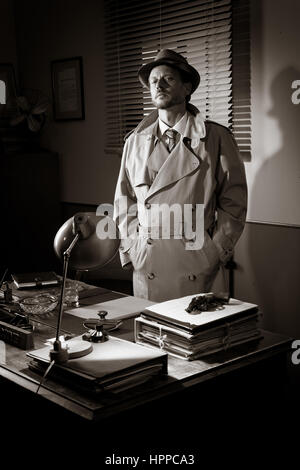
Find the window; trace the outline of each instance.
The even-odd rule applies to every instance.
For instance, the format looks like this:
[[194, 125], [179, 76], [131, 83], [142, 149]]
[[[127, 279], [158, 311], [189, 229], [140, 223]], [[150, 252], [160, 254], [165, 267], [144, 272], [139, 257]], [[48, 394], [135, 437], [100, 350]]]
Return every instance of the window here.
[[167, 48], [175, 50], [187, 58], [188, 62], [197, 69], [201, 77], [200, 85], [192, 96], [191, 102], [199, 108], [204, 118], [213, 120], [230, 128], [234, 133], [243, 159], [248, 162], [251, 158], [250, 62], [249, 0], [151, 0], [106, 0], [105, 16], [106, 34], [105, 53], [106, 57], [107, 123], [107, 153], [121, 153], [126, 133], [133, 129], [144, 116], [150, 113], [153, 108], [148, 90], [141, 86], [136, 73], [141, 65], [153, 60], [160, 49]]

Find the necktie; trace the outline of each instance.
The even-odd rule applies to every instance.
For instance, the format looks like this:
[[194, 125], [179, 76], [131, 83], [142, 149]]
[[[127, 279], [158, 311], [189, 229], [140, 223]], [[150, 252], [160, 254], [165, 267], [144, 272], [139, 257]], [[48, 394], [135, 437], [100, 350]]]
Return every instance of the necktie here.
[[176, 131], [172, 129], [168, 129], [165, 133], [168, 138], [168, 144], [167, 144], [169, 152], [171, 152], [175, 146], [176, 144], [176, 136], [177, 132]]

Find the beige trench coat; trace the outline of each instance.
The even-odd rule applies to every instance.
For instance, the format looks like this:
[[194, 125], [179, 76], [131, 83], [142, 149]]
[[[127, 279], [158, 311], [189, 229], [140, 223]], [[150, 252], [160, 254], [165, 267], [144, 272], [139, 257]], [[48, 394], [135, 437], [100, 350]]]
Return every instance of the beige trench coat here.
[[[122, 267], [131, 261], [134, 270], [133, 275], [134, 295], [159, 302], [187, 295], [210, 291], [214, 279], [221, 263], [225, 263], [232, 255], [234, 246], [241, 234], [245, 223], [247, 200], [247, 189], [244, 166], [240, 158], [236, 144], [230, 130], [213, 122], [203, 121], [200, 113], [194, 106], [188, 105], [188, 119], [185, 134], [163, 164], [152, 184], [149, 180], [147, 161], [156, 148], [158, 139], [157, 135], [158, 117], [157, 110], [146, 117], [126, 139], [115, 197], [114, 218], [121, 234], [120, 255]], [[165, 239], [160, 229], [156, 227], [150, 232], [153, 227], [149, 214], [153, 205], [170, 204], [178, 204], [183, 208], [185, 204], [191, 205], [194, 225], [197, 204], [204, 204], [204, 240], [203, 248], [191, 249], [197, 239], [186, 239], [182, 220], [181, 237], [177, 221], [171, 226], [169, 238]], [[124, 207], [124, 197], [128, 206]]]

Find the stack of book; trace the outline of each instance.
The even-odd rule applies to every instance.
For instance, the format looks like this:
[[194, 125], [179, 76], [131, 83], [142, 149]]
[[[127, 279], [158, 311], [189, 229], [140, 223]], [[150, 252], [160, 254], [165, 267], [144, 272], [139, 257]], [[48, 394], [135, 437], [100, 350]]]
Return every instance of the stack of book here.
[[235, 346], [257, 340], [262, 337], [258, 324], [260, 315], [257, 305], [233, 299], [217, 308], [204, 311], [193, 311], [189, 314], [186, 310], [195, 296], [188, 296], [156, 304], [144, 310], [139, 317], [135, 319], [135, 342], [162, 349], [172, 355], [188, 360], [196, 359], [214, 353], [226, 350]]
[[[120, 338], [109, 336], [108, 341], [101, 343], [92, 343], [93, 348], [91, 353], [85, 356], [77, 358], [73, 358], [62, 364], [54, 364], [48, 375], [49, 378], [60, 381], [84, 392], [95, 393], [108, 392], [119, 393], [137, 386], [153, 378], [167, 373], [167, 354], [162, 351], [157, 351]], [[41, 374], [45, 373], [50, 364], [49, 353], [53, 346], [46, 346], [46, 347], [28, 352], [27, 355], [30, 359], [29, 366], [30, 369]], [[68, 344], [71, 349], [73, 342], [82, 341], [80, 336], [71, 339]]]

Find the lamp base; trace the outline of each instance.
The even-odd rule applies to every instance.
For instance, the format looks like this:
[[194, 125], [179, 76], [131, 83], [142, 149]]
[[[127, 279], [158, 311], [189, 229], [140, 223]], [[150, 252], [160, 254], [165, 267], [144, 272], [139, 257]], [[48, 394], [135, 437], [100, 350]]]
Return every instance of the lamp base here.
[[53, 345], [53, 349], [51, 349], [49, 353], [50, 357], [50, 360], [60, 364], [66, 362], [70, 359], [79, 358], [89, 354], [93, 349], [93, 345], [82, 340], [75, 340], [68, 342], [64, 348], [61, 342], [59, 339], [58, 341], [54, 341]]
[[67, 342], [68, 346], [69, 359], [72, 359], [82, 357], [92, 352], [93, 348], [92, 344], [88, 343], [85, 341], [79, 339], [68, 343]]

